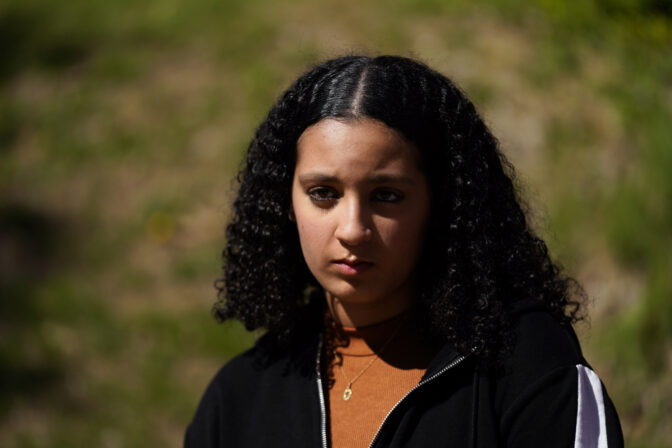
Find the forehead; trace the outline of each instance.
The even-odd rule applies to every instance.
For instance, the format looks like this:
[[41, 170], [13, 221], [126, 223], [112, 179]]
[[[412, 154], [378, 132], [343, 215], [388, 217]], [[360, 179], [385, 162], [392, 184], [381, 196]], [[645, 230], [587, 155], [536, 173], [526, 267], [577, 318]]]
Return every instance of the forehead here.
[[296, 169], [313, 168], [331, 172], [340, 172], [344, 175], [360, 173], [364, 171], [418, 171], [420, 154], [415, 145], [405, 138], [397, 131], [376, 120], [368, 119], [347, 121], [332, 119], [325, 119], [306, 129], [297, 142], [297, 164]]

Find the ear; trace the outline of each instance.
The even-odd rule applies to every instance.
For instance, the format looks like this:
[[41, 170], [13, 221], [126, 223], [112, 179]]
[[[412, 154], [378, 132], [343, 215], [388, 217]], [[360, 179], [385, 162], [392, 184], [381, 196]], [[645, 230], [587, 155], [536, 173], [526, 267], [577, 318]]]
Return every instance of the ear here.
[[288, 212], [288, 217], [291, 222], [296, 222], [296, 220], [292, 204], [290, 202], [290, 206]]

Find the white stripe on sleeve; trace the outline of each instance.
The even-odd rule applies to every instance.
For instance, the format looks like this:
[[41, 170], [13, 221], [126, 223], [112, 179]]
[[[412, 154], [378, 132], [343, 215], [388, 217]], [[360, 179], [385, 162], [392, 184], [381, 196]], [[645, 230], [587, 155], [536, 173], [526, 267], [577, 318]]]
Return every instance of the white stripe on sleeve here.
[[597, 375], [592, 370], [585, 366], [581, 365], [576, 365], [578, 377], [578, 401], [576, 427], [574, 448], [608, 448], [607, 440], [605, 414], [604, 404], [601, 381]]

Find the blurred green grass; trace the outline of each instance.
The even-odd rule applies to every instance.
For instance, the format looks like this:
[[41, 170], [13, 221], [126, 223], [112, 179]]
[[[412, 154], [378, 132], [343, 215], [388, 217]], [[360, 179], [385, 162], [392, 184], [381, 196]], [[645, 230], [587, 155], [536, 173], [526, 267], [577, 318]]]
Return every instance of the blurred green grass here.
[[251, 344], [254, 338], [237, 324], [217, 325], [210, 316], [233, 177], [251, 134], [274, 100], [299, 72], [320, 59], [351, 52], [397, 53], [419, 57], [455, 79], [477, 103], [520, 173], [540, 230], [559, 259], [583, 282], [594, 301], [591, 329], [582, 331], [587, 355], [604, 380], [620, 412], [629, 447], [671, 446], [672, 388], [672, 143], [669, 125], [672, 121], [672, 8], [665, 0], [589, 0], [582, 2], [502, 0], [394, 0], [386, 3], [337, 1], [150, 0], [146, 1], [0, 1], [0, 219], [0, 445], [4, 447], [137, 446], [180, 446], [182, 434], [209, 379], [222, 363]]

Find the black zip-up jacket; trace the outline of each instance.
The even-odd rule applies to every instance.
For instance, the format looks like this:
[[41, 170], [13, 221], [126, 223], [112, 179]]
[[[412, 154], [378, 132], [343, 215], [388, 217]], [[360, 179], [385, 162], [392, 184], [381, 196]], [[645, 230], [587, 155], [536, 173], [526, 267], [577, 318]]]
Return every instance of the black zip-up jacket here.
[[[585, 361], [573, 330], [558, 324], [538, 303], [523, 302], [517, 305], [519, 315], [515, 321], [515, 347], [504, 368], [497, 373], [479, 369], [473, 356], [461, 355], [448, 346], [444, 347], [431, 363], [419, 384], [391, 409], [371, 443], [371, 447], [622, 447], [623, 440], [617, 413], [601, 382]], [[311, 369], [300, 368], [296, 355], [261, 361], [260, 348], [256, 347], [235, 358], [222, 368], [209, 385], [185, 436], [185, 448], [246, 447], [328, 447], [328, 405], [319, 372], [319, 341], [310, 341], [299, 356]]]

